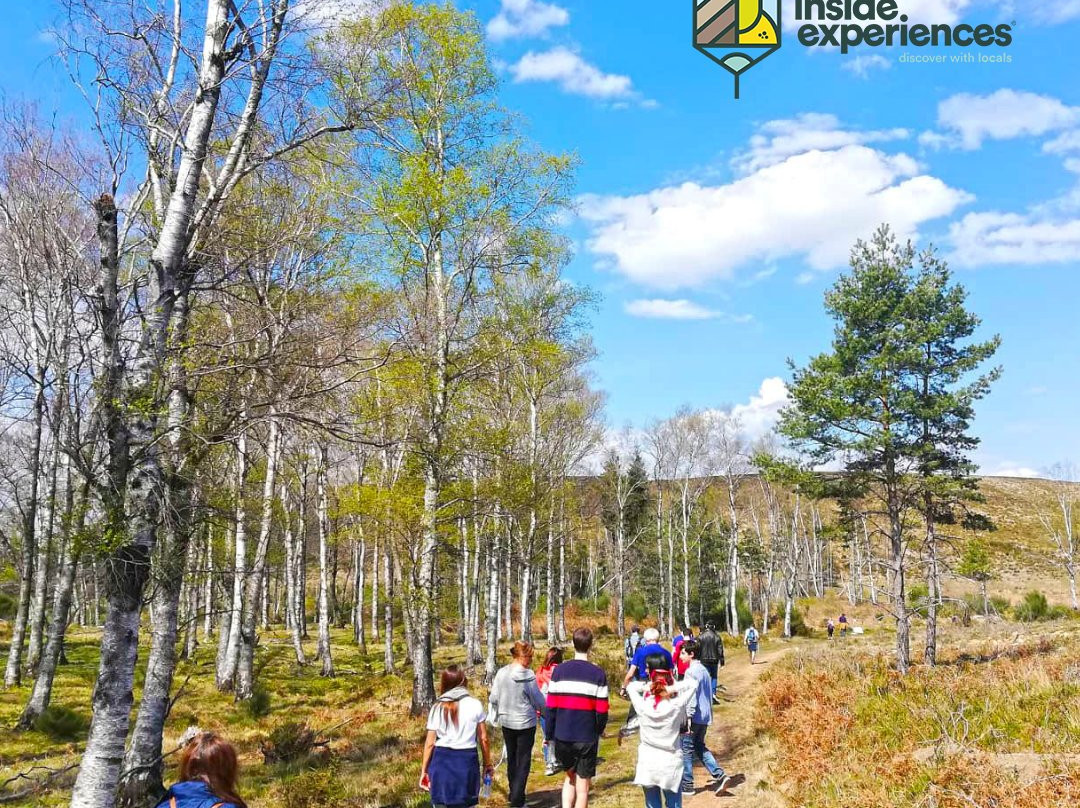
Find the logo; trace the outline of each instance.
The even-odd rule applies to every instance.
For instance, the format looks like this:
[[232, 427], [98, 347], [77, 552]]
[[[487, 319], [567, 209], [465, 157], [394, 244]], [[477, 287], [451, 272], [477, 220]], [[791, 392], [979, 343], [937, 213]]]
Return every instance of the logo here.
[[779, 49], [781, 45], [781, 0], [693, 0], [693, 46], [698, 50], [733, 74], [735, 83], [735, 99], [740, 98], [740, 81], [742, 74]]

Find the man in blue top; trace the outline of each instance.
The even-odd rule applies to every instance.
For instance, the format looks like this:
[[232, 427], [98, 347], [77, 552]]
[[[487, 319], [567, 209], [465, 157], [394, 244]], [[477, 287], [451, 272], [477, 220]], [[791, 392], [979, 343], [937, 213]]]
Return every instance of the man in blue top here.
[[[670, 652], [659, 644], [660, 634], [656, 628], [647, 628], [643, 635], [643, 642], [633, 655], [622, 684], [621, 694], [625, 699], [627, 685], [634, 679], [645, 681], [648, 676], [645, 660], [651, 655], [656, 654], [664, 657], [666, 670], [673, 671], [674, 663]], [[637, 718], [635, 709], [631, 704], [625, 725], [620, 731], [620, 740], [637, 730]]]
[[699, 661], [700, 645], [692, 639], [683, 643], [682, 653], [692, 660], [686, 672], [684, 681], [697, 681], [696, 697], [688, 704], [689, 732], [681, 736], [684, 756], [684, 768], [682, 788], [684, 793], [694, 793], [693, 764], [695, 758], [700, 760], [713, 778], [712, 786], [718, 794], [723, 792], [730, 781], [705, 743], [705, 737], [712, 720], [712, 708], [714, 693], [711, 672]]

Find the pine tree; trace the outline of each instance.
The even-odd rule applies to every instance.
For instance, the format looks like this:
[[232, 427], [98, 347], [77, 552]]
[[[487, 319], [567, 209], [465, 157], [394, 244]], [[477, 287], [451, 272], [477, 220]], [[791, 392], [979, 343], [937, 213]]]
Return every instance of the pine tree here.
[[[826, 296], [826, 309], [836, 322], [831, 351], [812, 358], [805, 368], [795, 369], [790, 391], [793, 404], [783, 414], [780, 430], [819, 464], [842, 458], [846, 473], [876, 501], [889, 544], [892, 581], [891, 600], [897, 627], [896, 650], [898, 671], [906, 673], [910, 664], [910, 615], [906, 595], [906, 562], [914, 512], [922, 513], [928, 527], [924, 544], [937, 554], [936, 524], [951, 517], [953, 507], [976, 497], [969, 453], [979, 442], [968, 433], [974, 402], [986, 394], [1000, 371], [996, 370], [970, 381], [970, 376], [997, 348], [998, 340], [967, 344], [980, 321], [964, 309], [964, 288], [950, 285], [947, 268], [929, 252], [918, 255], [911, 243], [899, 244], [887, 227], [881, 227], [869, 243], [858, 242], [852, 252], [851, 269]], [[936, 556], [931, 562], [936, 577]]]

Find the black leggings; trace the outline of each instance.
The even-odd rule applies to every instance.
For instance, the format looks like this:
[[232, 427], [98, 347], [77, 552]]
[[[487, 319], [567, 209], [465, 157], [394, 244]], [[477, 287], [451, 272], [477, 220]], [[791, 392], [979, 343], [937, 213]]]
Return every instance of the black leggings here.
[[502, 732], [507, 751], [507, 769], [509, 788], [509, 805], [513, 808], [524, 808], [526, 788], [531, 766], [531, 761], [536, 732], [536, 726], [519, 730], [503, 728]]

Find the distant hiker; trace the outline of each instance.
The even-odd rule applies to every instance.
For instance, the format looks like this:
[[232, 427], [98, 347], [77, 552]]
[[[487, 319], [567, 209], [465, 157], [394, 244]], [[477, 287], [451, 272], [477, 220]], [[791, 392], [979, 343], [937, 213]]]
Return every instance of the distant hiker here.
[[550, 734], [554, 742], [556, 760], [566, 773], [562, 788], [562, 808], [587, 808], [591, 779], [595, 776], [600, 738], [607, 723], [609, 707], [607, 677], [602, 668], [587, 661], [593, 642], [592, 630], [581, 626], [573, 634], [574, 658], [557, 666], [552, 676], [548, 691], [547, 702]]
[[178, 782], [169, 788], [158, 808], [247, 808], [247, 803], [237, 794], [238, 760], [234, 746], [213, 732], [204, 732], [195, 736], [183, 749], [180, 756]]
[[841, 637], [846, 636], [848, 631], [848, 619], [846, 613], [842, 613], [839, 618], [840, 629], [840, 633]]
[[[660, 634], [658, 630], [651, 627], [645, 630], [643, 637], [644, 643], [639, 647], [634, 656], [624, 678], [621, 691], [625, 698], [627, 694], [627, 686], [632, 680], [645, 681], [647, 677], [645, 661], [649, 655], [658, 654], [665, 658], [665, 669], [672, 670], [674, 666], [673, 660], [669, 651], [659, 644]], [[624, 726], [620, 731], [620, 739], [637, 731], [637, 718], [636, 709], [631, 701], [631, 706]]]
[[714, 694], [718, 691], [718, 669], [724, 665], [724, 649], [722, 641], [716, 633], [714, 625], [710, 622], [706, 624], [705, 629], [698, 640], [699, 646], [699, 660], [709, 673], [712, 683]]
[[826, 628], [829, 641], [834, 639], [835, 628], [835, 624], [832, 618], [828, 618]]
[[624, 642], [624, 654], [628, 668], [637, 651], [642, 646], [642, 641], [639, 626], [633, 625], [630, 633], [626, 638]]
[[[558, 647], [550, 647], [547, 652], [543, 663], [537, 674], [537, 683], [546, 700], [552, 675], [557, 665], [563, 662], [564, 654], [563, 649]], [[550, 733], [546, 709], [538, 713], [544, 737], [542, 749], [545, 763], [545, 774], [549, 776], [556, 774], [556, 763], [554, 753], [554, 747]]]
[[634, 681], [627, 689], [630, 699], [640, 718], [640, 741], [634, 783], [643, 787], [646, 808], [681, 808], [682, 796], [680, 787], [683, 771], [683, 757], [680, 741], [680, 730], [685, 721], [689, 702], [693, 699], [696, 689], [691, 682], [676, 683], [663, 655], [656, 653], [647, 656], [645, 662], [649, 681]]
[[546, 710], [546, 701], [538, 685], [536, 676], [531, 669], [534, 648], [532, 644], [520, 641], [514, 644], [511, 652], [512, 660], [510, 664], [499, 669], [493, 681], [489, 698], [489, 714], [494, 725], [501, 728], [507, 756], [507, 770], [510, 808], [523, 808], [536, 732], [538, 713]]
[[683, 643], [683, 655], [691, 661], [684, 681], [693, 685], [694, 697], [688, 706], [689, 726], [682, 739], [684, 766], [682, 785], [683, 792], [694, 793], [693, 765], [695, 758], [701, 761], [712, 777], [716, 792], [722, 792], [730, 780], [706, 745], [706, 735], [712, 720], [712, 709], [715, 693], [708, 670], [697, 658], [701, 648], [695, 640]]
[[690, 661], [684, 657], [681, 652], [687, 641], [695, 639], [693, 633], [689, 628], [685, 633], [678, 636], [673, 646], [673, 659], [675, 667], [676, 679], [681, 681], [684, 677]]
[[487, 732], [485, 711], [481, 702], [469, 694], [464, 670], [455, 664], [442, 671], [440, 682], [440, 697], [429, 713], [421, 767], [420, 788], [430, 792], [433, 805], [471, 808], [478, 804], [481, 784], [481, 776], [477, 758], [477, 745], [482, 755], [484, 775], [490, 777], [494, 775]]
[[752, 623], [746, 630], [744, 637], [745, 644], [750, 654], [750, 661], [751, 665], [756, 664], [756, 658], [759, 642], [759, 634], [755, 626]]

